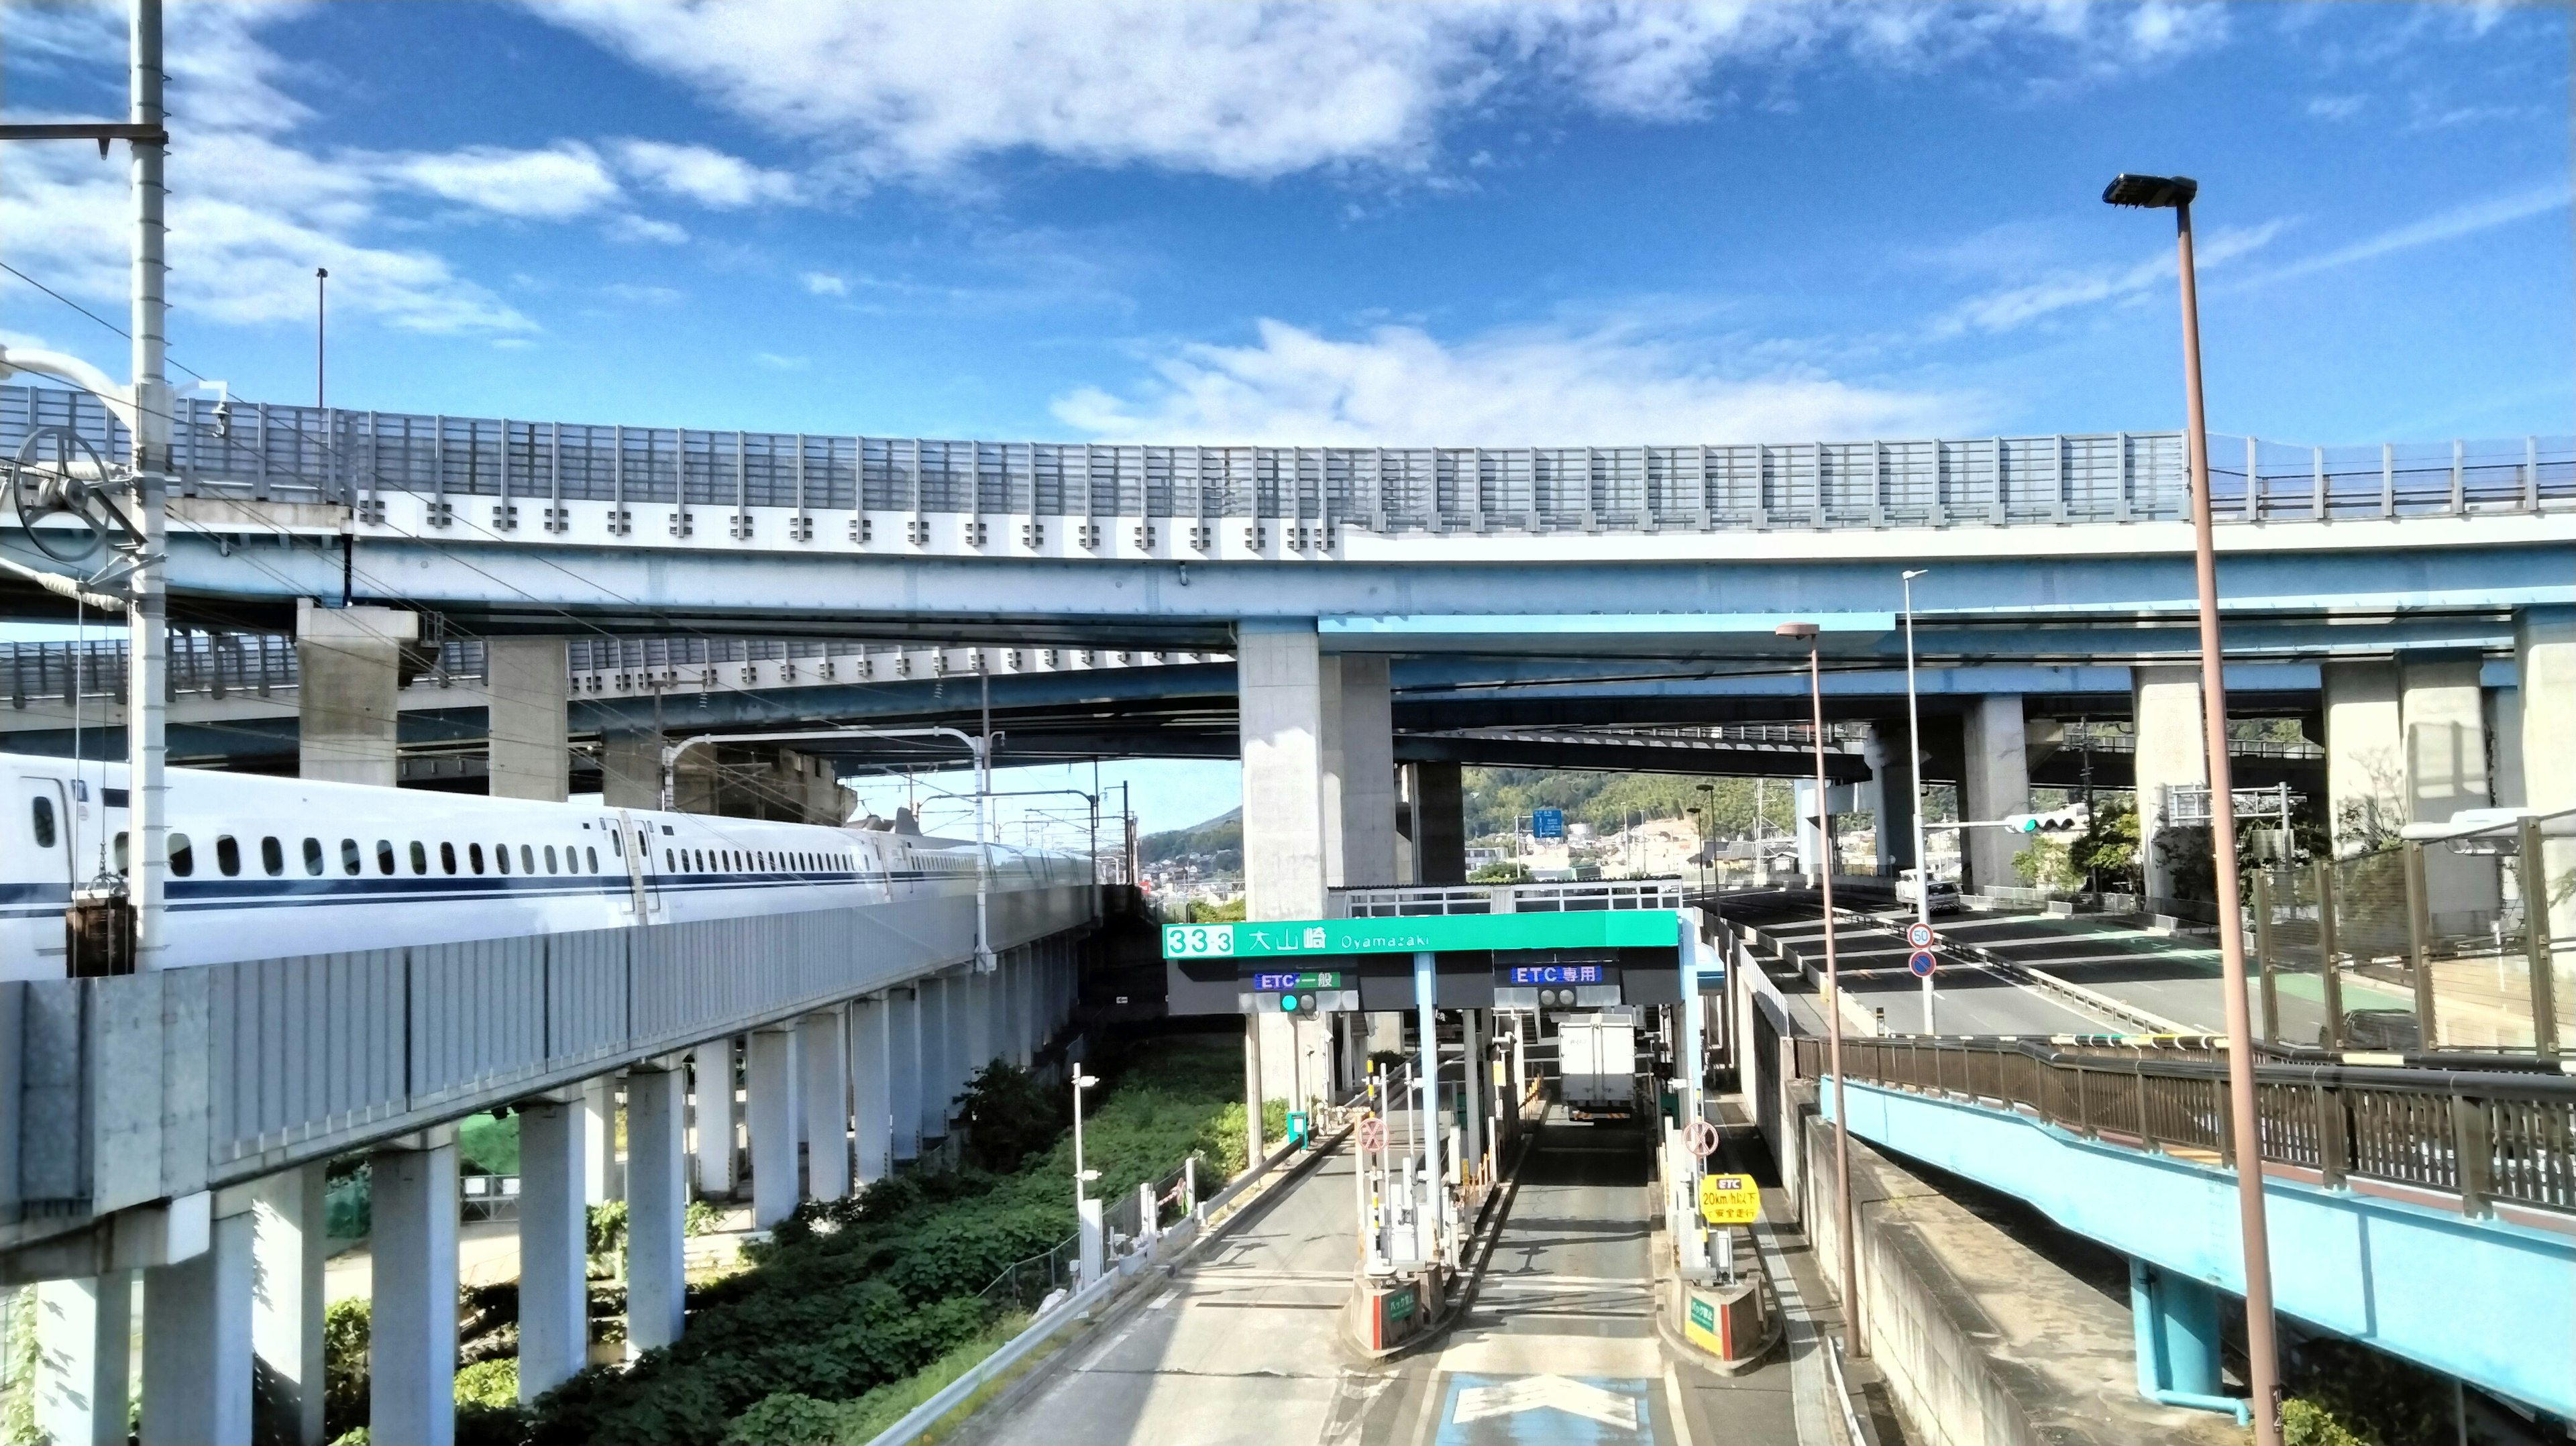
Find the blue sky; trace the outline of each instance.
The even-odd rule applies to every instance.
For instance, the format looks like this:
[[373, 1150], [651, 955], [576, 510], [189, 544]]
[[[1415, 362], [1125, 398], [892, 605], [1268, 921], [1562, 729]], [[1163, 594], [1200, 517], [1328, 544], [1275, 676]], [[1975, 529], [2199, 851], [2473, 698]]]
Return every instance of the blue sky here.
[[[2575, 431], [2567, 15], [2556, 7], [2365, 4], [1700, 5], [786, 4], [172, 4], [174, 354], [248, 398], [310, 399], [312, 267], [333, 270], [333, 401], [396, 410], [895, 434], [1218, 441], [1452, 443], [1793, 440], [2173, 426], [2179, 411], [2169, 225], [2095, 199], [2121, 168], [2199, 176], [2212, 425], [2291, 441], [2350, 442]], [[112, 316], [122, 308], [122, 167], [68, 144], [0, 157], [0, 257]], [[120, 103], [120, 12], [10, 6], [6, 85], [14, 118], [100, 113]], [[121, 342], [54, 302], [0, 276], [0, 339], [74, 349], [121, 371]]]

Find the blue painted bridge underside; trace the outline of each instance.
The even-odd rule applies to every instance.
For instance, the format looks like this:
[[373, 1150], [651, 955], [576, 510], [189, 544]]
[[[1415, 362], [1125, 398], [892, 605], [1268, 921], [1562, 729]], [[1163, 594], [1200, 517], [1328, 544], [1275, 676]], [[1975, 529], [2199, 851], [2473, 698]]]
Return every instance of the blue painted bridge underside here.
[[[2276, 1305], [2282, 1312], [2563, 1417], [2576, 1416], [2576, 1236], [2272, 1177], [2265, 1188]], [[1849, 1085], [1852, 1132], [1879, 1145], [2027, 1201], [2061, 1225], [2123, 1252], [2238, 1294], [2244, 1291], [2234, 1172], [2106, 1144], [2006, 1111], [1855, 1083]]]

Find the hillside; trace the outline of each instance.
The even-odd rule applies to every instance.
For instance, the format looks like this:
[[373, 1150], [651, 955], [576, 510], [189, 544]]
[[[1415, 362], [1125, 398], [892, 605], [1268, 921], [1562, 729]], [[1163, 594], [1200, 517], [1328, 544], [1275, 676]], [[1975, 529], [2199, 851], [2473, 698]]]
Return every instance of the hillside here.
[[[1619, 831], [1633, 819], [1680, 818], [1686, 808], [1704, 803], [1698, 786], [1711, 785], [1704, 802], [1712, 811], [1711, 835], [1720, 838], [1748, 836], [1758, 800], [1762, 804], [1768, 834], [1790, 832], [1793, 815], [1791, 782], [1776, 779], [1761, 787], [1749, 779], [1594, 771], [1470, 767], [1462, 772], [1467, 834], [1470, 839], [1510, 834], [1516, 818], [1540, 808], [1562, 808], [1568, 821], [1586, 823], [1603, 834]], [[1238, 871], [1243, 861], [1239, 807], [1190, 827], [1146, 835], [1139, 843], [1146, 864], [1187, 859], [1214, 873]]]
[[1139, 840], [1141, 859], [1147, 864], [1175, 861], [1195, 861], [1204, 872], [1219, 874], [1239, 872], [1243, 863], [1241, 813], [1240, 807], [1187, 828], [1151, 833]]

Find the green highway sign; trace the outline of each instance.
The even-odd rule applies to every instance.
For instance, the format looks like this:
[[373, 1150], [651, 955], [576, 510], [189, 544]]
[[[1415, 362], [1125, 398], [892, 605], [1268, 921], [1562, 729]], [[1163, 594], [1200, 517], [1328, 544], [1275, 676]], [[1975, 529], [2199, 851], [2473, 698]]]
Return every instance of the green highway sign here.
[[1644, 947], [1676, 947], [1679, 939], [1677, 914], [1669, 910], [1619, 910], [1173, 925], [1163, 928], [1163, 954], [1167, 959], [1220, 958], [1267, 960], [1306, 955]]

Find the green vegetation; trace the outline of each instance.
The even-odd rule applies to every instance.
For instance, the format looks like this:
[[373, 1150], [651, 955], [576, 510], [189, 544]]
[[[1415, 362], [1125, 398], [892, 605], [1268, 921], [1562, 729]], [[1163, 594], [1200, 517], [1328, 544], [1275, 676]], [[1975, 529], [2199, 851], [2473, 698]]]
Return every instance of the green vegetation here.
[[786, 1391], [766, 1397], [734, 1420], [723, 1439], [725, 1446], [828, 1446], [867, 1442], [976, 1366], [1025, 1327], [1032, 1318], [1024, 1312], [1008, 1311], [988, 1322], [981, 1331], [910, 1376], [873, 1388], [854, 1401], [827, 1401]]
[[1246, 919], [1249, 896], [1239, 896], [1220, 904], [1214, 904], [1195, 899], [1187, 901], [1185, 922], [1194, 923], [1240, 922]]
[[2328, 1338], [2308, 1341], [2296, 1348], [2286, 1370], [2293, 1393], [2282, 1404], [2284, 1446], [2446, 1446], [2457, 1437], [2450, 1382], [2408, 1362], [2350, 1341]]
[[[1774, 780], [1764, 789], [1752, 779], [1593, 771], [1469, 767], [1461, 773], [1468, 837], [1511, 834], [1517, 818], [1539, 808], [1562, 808], [1569, 823], [1581, 821], [1604, 833], [1626, 828], [1631, 818], [1682, 818], [1689, 807], [1707, 806], [1707, 835], [1722, 838], [1749, 836], [1759, 801], [1768, 835], [1789, 833], [1794, 821], [1792, 785], [1786, 780]], [[1697, 790], [1703, 783], [1712, 789], [1704, 798]]]
[[1198, 858], [1206, 871], [1216, 873], [1239, 872], [1243, 868], [1241, 812], [1238, 808], [1184, 829], [1162, 831], [1144, 836], [1139, 842], [1140, 856], [1145, 863]]
[[[907, 1391], [934, 1391], [941, 1368], [966, 1369], [1010, 1302], [989, 1304], [975, 1295], [1014, 1262], [1050, 1249], [1072, 1232], [1071, 1162], [1062, 1092], [1004, 1064], [979, 1071], [965, 1100], [970, 1136], [964, 1169], [897, 1176], [852, 1201], [809, 1203], [754, 1251], [754, 1268], [693, 1292], [688, 1333], [674, 1347], [648, 1352], [629, 1368], [593, 1368], [544, 1397], [533, 1411], [476, 1409], [477, 1424], [516, 1433], [478, 1437], [552, 1443], [615, 1441], [624, 1446], [680, 1446], [865, 1439], [858, 1422], [900, 1414]], [[1097, 1192], [1114, 1200], [1198, 1153], [1212, 1179], [1240, 1170], [1244, 1157], [1239, 1055], [1232, 1047], [1164, 1041], [1145, 1051], [1087, 1061], [1110, 1085], [1085, 1127], [1086, 1165], [1102, 1172]]]
[[1521, 864], [1505, 861], [1483, 864], [1469, 873], [1467, 883], [1515, 883], [1528, 881], [1528, 870]]

